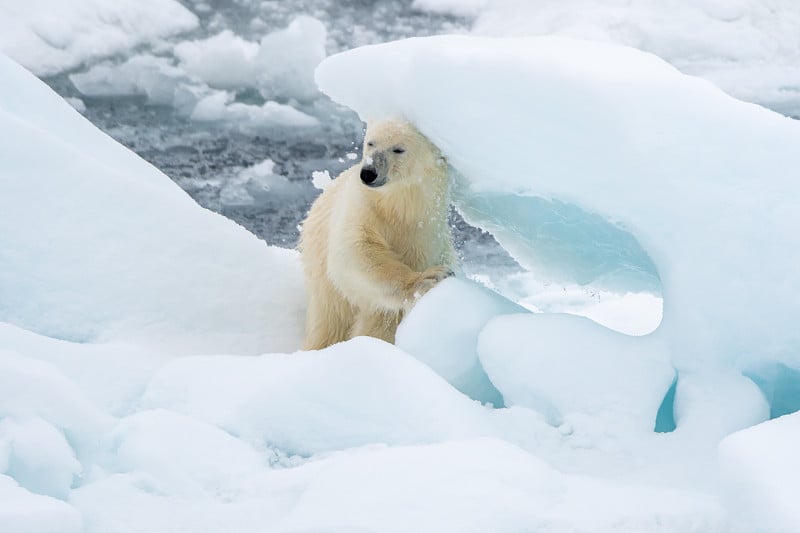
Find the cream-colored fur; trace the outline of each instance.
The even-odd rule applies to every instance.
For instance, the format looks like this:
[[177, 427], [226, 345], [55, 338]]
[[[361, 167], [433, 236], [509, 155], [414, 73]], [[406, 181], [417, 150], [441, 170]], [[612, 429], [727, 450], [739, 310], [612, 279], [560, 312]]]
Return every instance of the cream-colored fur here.
[[[343, 172], [315, 201], [304, 223], [300, 244], [309, 300], [304, 349], [319, 349], [356, 336], [365, 335], [393, 342], [398, 324], [417, 299], [441, 280], [452, 274], [451, 267], [455, 259], [448, 220], [448, 179], [446, 165], [437, 148], [408, 123], [400, 120], [391, 120], [368, 125], [362, 162]], [[362, 169], [373, 169], [377, 177], [370, 187], [362, 181]]]

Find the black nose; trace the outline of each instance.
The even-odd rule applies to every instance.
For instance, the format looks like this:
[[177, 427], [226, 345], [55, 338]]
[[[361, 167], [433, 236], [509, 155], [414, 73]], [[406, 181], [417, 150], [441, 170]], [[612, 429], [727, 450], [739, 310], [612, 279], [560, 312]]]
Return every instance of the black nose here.
[[368, 167], [363, 167], [360, 173], [360, 177], [363, 183], [370, 184], [376, 180], [378, 175], [374, 168]]

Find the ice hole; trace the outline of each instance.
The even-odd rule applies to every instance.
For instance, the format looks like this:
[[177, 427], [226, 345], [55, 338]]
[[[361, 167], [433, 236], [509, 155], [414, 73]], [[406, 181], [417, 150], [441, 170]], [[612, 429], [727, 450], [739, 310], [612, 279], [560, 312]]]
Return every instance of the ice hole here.
[[674, 431], [676, 429], [676, 425], [674, 417], [674, 403], [678, 379], [677, 376], [665, 395], [663, 400], [657, 412], [655, 423], [654, 431], [658, 433], [666, 433]]
[[788, 414], [800, 411], [800, 370], [793, 368], [781, 363], [764, 364], [744, 372], [761, 390], [765, 396], [770, 406], [770, 418], [773, 419]]

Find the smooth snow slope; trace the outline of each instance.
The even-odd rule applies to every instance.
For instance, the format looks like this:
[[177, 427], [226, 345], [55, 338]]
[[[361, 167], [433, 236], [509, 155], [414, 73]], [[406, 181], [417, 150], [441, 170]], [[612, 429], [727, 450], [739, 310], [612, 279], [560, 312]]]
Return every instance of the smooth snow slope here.
[[[335, 100], [353, 108], [366, 120], [395, 115], [406, 116], [440, 147], [459, 174], [456, 203], [472, 222], [496, 231], [497, 240], [527, 266], [537, 268], [542, 259], [537, 221], [543, 198], [577, 206], [586, 213], [562, 227], [564, 253], [546, 255], [547, 267], [569, 278], [577, 261], [591, 262], [608, 258], [604, 247], [593, 247], [580, 237], [605, 219], [632, 233], [653, 261], [663, 285], [664, 316], [660, 331], [679, 367], [690, 368], [713, 362], [744, 364], [753, 360], [773, 360], [800, 367], [800, 332], [794, 323], [800, 314], [798, 265], [800, 261], [800, 181], [800, 123], [753, 105], [734, 100], [706, 81], [684, 75], [655, 56], [619, 46], [552, 37], [508, 39], [444, 36], [414, 39], [356, 49], [327, 58], [317, 70], [317, 83]], [[633, 245], [621, 249], [622, 278], [636, 274], [625, 254]], [[604, 267], [611, 274], [615, 267], [612, 261]]]
[[0, 56], [0, 130], [5, 140], [0, 145], [0, 186], [0, 319], [53, 337], [82, 341], [99, 339], [138, 342], [180, 352], [209, 353], [249, 353], [295, 349], [300, 343], [304, 301], [300, 268], [295, 252], [268, 246], [229, 220], [200, 207], [165, 175], [94, 127], [39, 80], [4, 56]]

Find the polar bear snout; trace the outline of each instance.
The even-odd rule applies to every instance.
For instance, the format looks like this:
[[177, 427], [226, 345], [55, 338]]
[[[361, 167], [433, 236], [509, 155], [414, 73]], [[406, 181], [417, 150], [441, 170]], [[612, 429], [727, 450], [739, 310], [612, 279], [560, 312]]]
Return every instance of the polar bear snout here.
[[380, 179], [377, 170], [372, 166], [368, 166], [366, 165], [361, 168], [360, 177], [361, 181], [366, 185], [370, 187], [377, 187], [383, 185], [386, 181], [385, 177]]

